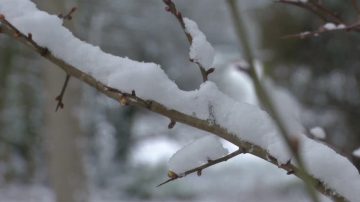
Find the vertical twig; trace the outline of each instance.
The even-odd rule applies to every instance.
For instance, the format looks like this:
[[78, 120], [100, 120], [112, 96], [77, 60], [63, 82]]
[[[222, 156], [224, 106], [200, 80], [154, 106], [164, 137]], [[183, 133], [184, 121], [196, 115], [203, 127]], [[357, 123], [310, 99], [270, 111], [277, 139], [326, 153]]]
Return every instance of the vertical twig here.
[[256, 70], [253, 63], [254, 61], [253, 52], [250, 45], [249, 39], [247, 35], [246, 29], [237, 6], [236, 0], [227, 0], [230, 9], [235, 28], [239, 39], [244, 50], [244, 54], [245, 58], [249, 64], [249, 73], [251, 77], [257, 93], [259, 99], [262, 103], [269, 113], [273, 118], [283, 138], [288, 146], [299, 166], [299, 173], [303, 178], [307, 188], [309, 194], [314, 202], [319, 202], [319, 200], [315, 188], [316, 183], [308, 174], [305, 169], [304, 163], [302, 158], [298, 151], [299, 144], [297, 139], [293, 139], [288, 133], [284, 124], [281, 120], [279, 112], [277, 111], [271, 98], [257, 74]]
[[55, 111], [58, 111], [58, 109], [63, 109], [64, 107], [63, 99], [65, 92], [67, 86], [70, 78], [70, 74], [67, 74], [63, 85], [60, 93], [60, 94], [54, 99], [58, 102], [56, 107]]

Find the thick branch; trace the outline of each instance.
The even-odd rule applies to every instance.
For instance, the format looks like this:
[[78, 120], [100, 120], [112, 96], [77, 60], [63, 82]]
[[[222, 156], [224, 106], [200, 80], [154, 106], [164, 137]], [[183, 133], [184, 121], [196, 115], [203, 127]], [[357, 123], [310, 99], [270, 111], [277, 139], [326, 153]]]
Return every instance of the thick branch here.
[[[298, 168], [292, 164], [281, 165], [279, 166], [278, 161], [265, 150], [258, 146], [241, 140], [233, 134], [229, 133], [227, 130], [216, 124], [211, 124], [206, 120], [202, 120], [192, 116], [167, 108], [161, 104], [151, 100], [145, 100], [136, 96], [135, 92], [129, 93], [125, 93], [110, 87], [97, 80], [90, 75], [67, 63], [61, 59], [54, 56], [47, 48], [39, 46], [32, 38], [20, 32], [0, 14], [1, 27], [2, 32], [27, 46], [28, 47], [56, 65], [67, 73], [73, 77], [78, 79], [98, 90], [98, 91], [122, 104], [145, 108], [149, 110], [169, 118], [171, 120], [185, 124], [214, 134], [236, 145], [240, 148], [244, 149], [245, 152], [252, 154], [281, 168], [297, 176], [304, 181], [304, 176], [300, 173]], [[318, 191], [324, 194], [336, 199], [336, 201], [346, 201], [343, 196], [339, 195], [335, 190], [328, 188], [322, 181], [310, 176], [309, 177], [314, 183]]]

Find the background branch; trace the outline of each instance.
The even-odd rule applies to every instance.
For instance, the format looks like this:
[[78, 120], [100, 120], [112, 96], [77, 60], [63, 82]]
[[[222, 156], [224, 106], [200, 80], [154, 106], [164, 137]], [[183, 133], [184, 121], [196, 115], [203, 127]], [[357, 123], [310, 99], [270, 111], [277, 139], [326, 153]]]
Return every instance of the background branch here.
[[258, 98], [263, 105], [269, 113], [273, 118], [275, 123], [279, 130], [284, 140], [294, 157], [299, 166], [298, 174], [302, 176], [305, 183], [310, 196], [314, 202], [320, 202], [314, 188], [317, 183], [311, 179], [305, 168], [304, 162], [301, 156], [298, 151], [299, 146], [298, 140], [291, 136], [287, 131], [285, 124], [281, 120], [279, 112], [276, 109], [272, 99], [269, 94], [265, 87], [263, 82], [260, 79], [256, 71], [254, 64], [255, 59], [253, 55], [253, 51], [251, 49], [250, 40], [247, 34], [245, 26], [240, 13], [237, 7], [237, 0], [229, 0], [228, 3], [237, 33], [238, 38], [244, 50], [243, 54], [245, 58], [249, 65], [249, 73], [257, 94]]

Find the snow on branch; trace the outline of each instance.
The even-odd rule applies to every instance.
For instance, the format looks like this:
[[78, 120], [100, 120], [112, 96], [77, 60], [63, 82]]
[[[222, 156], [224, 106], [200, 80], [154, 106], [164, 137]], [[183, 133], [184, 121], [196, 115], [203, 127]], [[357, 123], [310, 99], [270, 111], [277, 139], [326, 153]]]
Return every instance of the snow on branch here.
[[163, 182], [156, 187], [158, 187], [170, 182], [186, 176], [193, 173], [197, 173], [198, 176], [201, 176], [203, 170], [216, 164], [221, 163], [230, 159], [240, 154], [245, 153], [242, 149], [239, 149], [227, 155], [217, 159], [212, 160], [208, 160], [207, 163], [205, 163], [197, 167], [190, 168], [187, 170], [180, 173], [176, 173], [171, 170], [168, 171], [168, 175], [169, 179], [164, 182]]
[[[295, 6], [306, 10], [314, 14], [320, 18], [324, 23], [324, 24], [320, 26], [317, 30], [311, 31], [305, 31], [300, 33], [287, 35], [282, 38], [298, 38], [302, 39], [310, 37], [315, 37], [321, 34], [329, 32], [340, 31], [349, 31], [360, 32], [360, 24], [356, 18], [353, 23], [346, 23], [344, 19], [334, 11], [330, 10], [322, 1], [308, 0], [304, 1], [300, 0], [277, 0], [276, 2]], [[360, 11], [359, 6], [356, 0], [352, 0], [352, 6], [359, 17], [360, 15]]]
[[[304, 180], [296, 165], [291, 161], [292, 157], [280, 135], [272, 119], [265, 111], [254, 105], [238, 102], [221, 92], [213, 82], [208, 81], [202, 84], [199, 89], [192, 91], [183, 91], [172, 81], [168, 77], [158, 64], [146, 63], [112, 55], [104, 52], [98, 47], [79, 40], [69, 30], [62, 26], [63, 20], [37, 9], [34, 3], [28, 0], [0, 0], [0, 23], [1, 32], [24, 44], [64, 70], [68, 74], [88, 84], [107, 96], [116, 100], [121, 104], [141, 107], [165, 116], [173, 121], [183, 123], [214, 134], [238, 146], [246, 152], [257, 156], [295, 175]], [[316, 183], [316, 188], [322, 193], [339, 201], [356, 201], [360, 196], [360, 177], [355, 167], [344, 157], [339, 155], [325, 145], [316, 142], [303, 135], [298, 137], [299, 147], [299, 152], [304, 158], [310, 179]], [[211, 114], [209, 110], [209, 103], [212, 107]], [[211, 120], [216, 117], [216, 124]]]
[[200, 165], [224, 156], [228, 154], [228, 150], [223, 147], [221, 142], [216, 137], [212, 136], [205, 136], [194, 141], [188, 145], [187, 145], [178, 151], [170, 158], [169, 163], [169, 170], [179, 175], [189, 169], [196, 167]]
[[196, 23], [188, 18], [184, 18], [180, 11], [176, 7], [175, 3], [171, 0], [163, 0], [166, 6], [165, 10], [169, 12], [175, 16], [182, 28], [190, 44], [190, 53], [189, 51], [190, 60], [198, 65], [202, 75], [203, 81], [207, 81], [208, 75], [214, 71], [213, 63], [215, 54], [214, 48], [212, 46], [207, 40], [205, 35], [201, 32]]

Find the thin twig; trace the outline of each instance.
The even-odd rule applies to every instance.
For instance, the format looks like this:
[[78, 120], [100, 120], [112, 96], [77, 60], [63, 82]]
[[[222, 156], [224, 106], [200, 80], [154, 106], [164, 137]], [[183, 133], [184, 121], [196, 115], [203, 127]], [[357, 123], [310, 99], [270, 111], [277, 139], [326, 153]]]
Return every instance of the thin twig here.
[[[58, 102], [55, 110], [56, 112], [60, 109], [63, 109], [64, 107], [63, 99], [68, 83], [71, 76], [68, 74], [67, 74], [63, 85], [60, 94], [54, 99]], [[72, 16], [78, 8], [74, 7], [72, 8], [71, 8], [69, 12], [65, 15], [61, 14], [58, 15], [59, 18], [66, 20], [72, 20], [73, 16]], [[29, 36], [31, 36], [30, 33]]]
[[67, 74], [62, 88], [60, 94], [54, 99], [58, 102], [56, 107], [55, 111], [58, 111], [58, 109], [63, 109], [64, 107], [63, 99], [65, 92], [67, 86], [70, 79], [70, 74]]
[[215, 160], [209, 160], [208, 163], [202, 165], [195, 168], [191, 169], [179, 174], [177, 173], [173, 173], [172, 171], [168, 171], [172, 173], [172, 174], [169, 179], [156, 186], [159, 187], [170, 182], [186, 176], [193, 173], [197, 173], [198, 176], [200, 176], [203, 170], [214, 165], [228, 160], [240, 154], [245, 153], [243, 149], [239, 149], [223, 157], [219, 158]]
[[297, 139], [291, 137], [288, 133], [284, 124], [281, 120], [279, 112], [276, 109], [272, 100], [263, 83], [258, 76], [254, 65], [254, 61], [253, 52], [249, 43], [249, 39], [246, 31], [245, 26], [237, 6], [236, 0], [229, 0], [228, 3], [232, 17], [237, 33], [237, 35], [241, 43], [244, 50], [244, 55], [246, 60], [249, 64], [249, 73], [259, 99], [272, 117], [279, 130], [282, 137], [293, 155], [299, 166], [299, 174], [302, 175], [308, 191], [311, 197], [314, 202], [319, 202], [319, 199], [315, 190], [316, 182], [311, 179], [311, 178], [305, 169], [305, 166], [302, 158], [298, 151], [299, 144]]
[[[191, 34], [186, 31], [186, 28], [182, 14], [176, 7], [175, 3], [171, 0], [163, 0], [163, 1], [165, 4], [166, 5], [165, 10], [169, 12], [175, 16], [185, 34], [188, 41], [191, 46], [192, 43], [192, 39], [193, 41]], [[198, 66], [202, 76], [204, 82], [208, 80], [208, 75], [214, 71], [214, 69], [212, 68], [207, 71], [205, 69], [201, 64], [192, 60], [190, 60], [190, 61], [195, 63]]]

